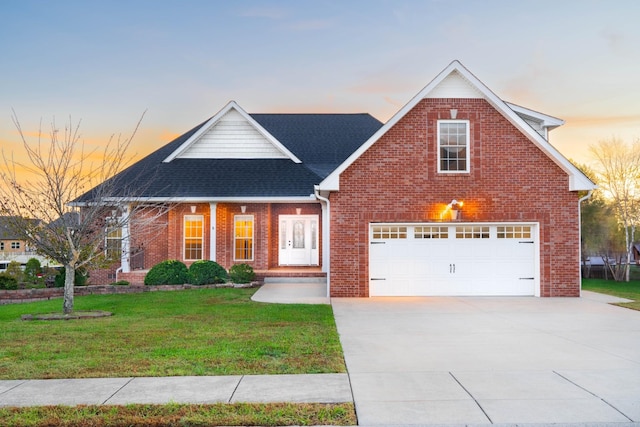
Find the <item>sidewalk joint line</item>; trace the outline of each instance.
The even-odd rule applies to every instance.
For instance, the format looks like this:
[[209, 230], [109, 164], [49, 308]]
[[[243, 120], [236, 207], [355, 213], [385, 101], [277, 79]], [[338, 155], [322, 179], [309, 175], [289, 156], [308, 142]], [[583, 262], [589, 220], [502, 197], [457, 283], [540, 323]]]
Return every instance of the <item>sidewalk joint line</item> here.
[[491, 424], [494, 424], [492, 420], [480, 403], [472, 394], [456, 377], [453, 373], [449, 371], [450, 376], [452, 377], [473, 400]]
[[105, 400], [102, 403], [102, 405], [106, 405], [109, 400], [111, 399], [132, 381], [133, 381], [134, 377], [131, 377], [127, 382], [120, 387]]
[[236, 386], [232, 392], [231, 395], [228, 400], [228, 403], [232, 403], [233, 398], [236, 392], [239, 387], [245, 376], [246, 375], [241, 375], [239, 380]]
[[593, 396], [597, 398], [616, 411], [626, 418], [631, 422], [635, 421], [610, 403], [601, 397], [571, 380], [558, 372], [554, 370], [553, 373], [554, 373], [568, 382], [585, 391]]
[[1, 395], [9, 392], [20, 386], [25, 383], [29, 382], [31, 380], [22, 380], [17, 384], [10, 388], [9, 388], [1, 393], [0, 394]]

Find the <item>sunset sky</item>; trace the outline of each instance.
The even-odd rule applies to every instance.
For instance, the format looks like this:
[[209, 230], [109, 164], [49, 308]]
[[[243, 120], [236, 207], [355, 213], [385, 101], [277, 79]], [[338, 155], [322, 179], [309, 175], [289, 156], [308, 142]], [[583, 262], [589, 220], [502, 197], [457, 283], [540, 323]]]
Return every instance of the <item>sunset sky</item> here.
[[640, 1], [540, 0], [456, 0], [279, 1], [47, 0], [4, 0], [0, 2], [0, 55], [0, 144], [5, 153], [19, 148], [17, 133], [11, 117], [13, 109], [27, 133], [37, 132], [41, 119], [46, 132], [53, 118], [60, 128], [65, 122], [82, 120], [82, 136], [88, 144], [103, 144], [111, 134], [128, 134], [147, 111], [131, 151], [143, 156], [216, 113], [232, 99], [250, 113], [298, 112], [369, 112], [384, 123], [454, 59], [459, 60], [502, 99], [566, 120], [566, 124], [551, 133], [551, 142], [566, 156], [584, 163], [589, 162], [588, 145], [614, 136], [630, 141], [640, 137]]

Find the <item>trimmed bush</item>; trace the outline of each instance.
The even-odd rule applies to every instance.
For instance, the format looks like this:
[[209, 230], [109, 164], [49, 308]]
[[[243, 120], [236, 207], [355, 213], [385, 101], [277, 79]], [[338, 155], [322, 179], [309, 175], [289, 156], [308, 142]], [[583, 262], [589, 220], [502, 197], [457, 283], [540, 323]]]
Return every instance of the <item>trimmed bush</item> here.
[[14, 290], [18, 289], [18, 282], [16, 278], [7, 274], [8, 273], [0, 273], [0, 290]]
[[195, 262], [189, 267], [190, 283], [196, 285], [212, 284], [225, 283], [228, 277], [227, 271], [222, 266], [215, 262], [210, 260], [200, 260]]
[[242, 284], [249, 283], [255, 279], [255, 274], [253, 269], [250, 265], [242, 263], [244, 264], [236, 264], [232, 266], [229, 270], [229, 275], [232, 282], [235, 283]]
[[122, 286], [129, 286], [130, 284], [131, 283], [125, 280], [121, 280], [114, 282], [109, 285]]
[[[81, 269], [76, 269], [74, 277], [74, 286], [85, 286], [88, 279], [88, 275]], [[66, 276], [66, 270], [64, 267], [59, 270], [59, 273], [55, 276], [54, 281], [54, 287], [64, 287], [65, 280]]]
[[177, 260], [166, 260], [152, 267], [145, 277], [144, 282], [145, 285], [177, 285], [184, 284], [189, 282], [189, 272], [187, 266], [183, 263]]

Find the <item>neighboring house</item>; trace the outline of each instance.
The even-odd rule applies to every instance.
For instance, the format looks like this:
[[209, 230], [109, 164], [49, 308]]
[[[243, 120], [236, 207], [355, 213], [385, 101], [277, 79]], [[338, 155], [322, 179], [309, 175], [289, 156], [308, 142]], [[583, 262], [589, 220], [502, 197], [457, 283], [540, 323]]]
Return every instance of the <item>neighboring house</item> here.
[[15, 230], [12, 225], [11, 217], [0, 217], [0, 272], [6, 270], [9, 263], [13, 261], [18, 262], [24, 267], [29, 259], [36, 258], [43, 264], [49, 265], [46, 259], [36, 254], [34, 248], [30, 247], [25, 240], [23, 240]]
[[10, 255], [22, 254], [30, 251], [27, 245], [26, 241], [22, 240], [11, 226], [10, 217], [0, 217], [0, 258], [4, 258]]
[[135, 229], [123, 230], [122, 263], [103, 276], [94, 271], [92, 281], [112, 281], [117, 267], [120, 278], [140, 283], [143, 275], [132, 268], [132, 252], [143, 253], [144, 261], [136, 264], [144, 270], [165, 259], [180, 259], [188, 264], [197, 259], [212, 259], [227, 268], [236, 263], [249, 263], [261, 276], [326, 274], [328, 293], [334, 297], [433, 295], [501, 295], [580, 296], [579, 192], [592, 190], [595, 185], [548, 142], [548, 133], [564, 121], [502, 100], [457, 61], [453, 62], [384, 125], [368, 114], [249, 114], [233, 101], [226, 105], [219, 113], [124, 171], [133, 183], [153, 180], [151, 185], [142, 185], [145, 200], [176, 204], [162, 220], [165, 229], [151, 239], [137, 235]]

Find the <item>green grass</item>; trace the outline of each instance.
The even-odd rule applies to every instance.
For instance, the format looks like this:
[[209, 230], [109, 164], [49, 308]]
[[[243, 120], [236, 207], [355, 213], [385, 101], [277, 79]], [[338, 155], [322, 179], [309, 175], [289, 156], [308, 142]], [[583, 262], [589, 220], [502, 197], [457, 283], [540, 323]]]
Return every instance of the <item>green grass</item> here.
[[582, 289], [584, 290], [597, 292], [631, 300], [634, 301], [629, 303], [620, 303], [614, 304], [624, 307], [636, 310], [640, 310], [640, 280], [636, 280], [628, 282], [616, 282], [612, 280], [596, 279], [583, 279]]
[[0, 379], [75, 378], [99, 377], [320, 373], [345, 372], [344, 361], [331, 307], [327, 305], [293, 305], [257, 303], [249, 299], [256, 289], [198, 289], [182, 291], [118, 295], [97, 295], [76, 297], [75, 310], [101, 310], [113, 312], [114, 316], [105, 318], [62, 321], [21, 321], [20, 315], [61, 311], [61, 299], [34, 303], [0, 306]]
[[163, 405], [93, 406], [79, 406], [75, 407], [61, 406], [22, 408], [0, 408], [0, 425], [7, 427], [42, 427], [63, 426], [67, 427], [102, 426], [171, 427], [238, 426], [333, 425], [356, 425], [355, 407], [351, 403], [337, 404], [284, 404], [236, 404], [190, 405], [177, 404]]

